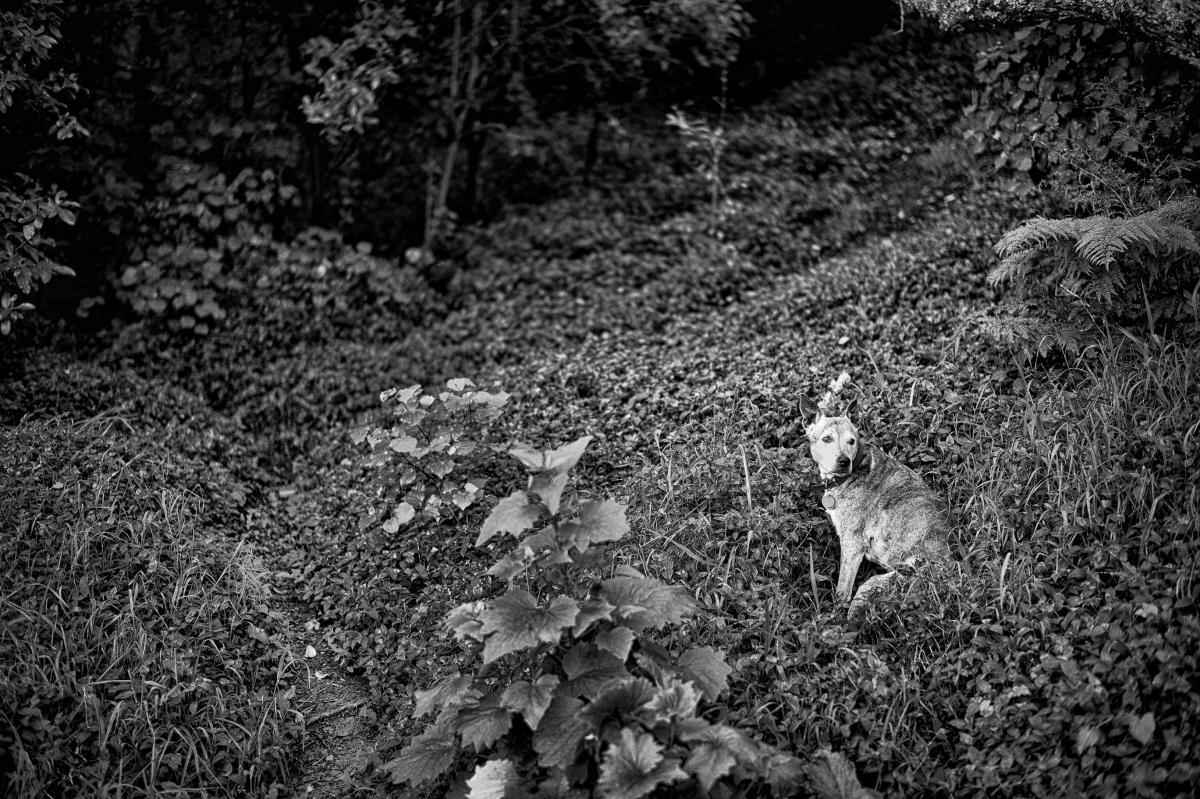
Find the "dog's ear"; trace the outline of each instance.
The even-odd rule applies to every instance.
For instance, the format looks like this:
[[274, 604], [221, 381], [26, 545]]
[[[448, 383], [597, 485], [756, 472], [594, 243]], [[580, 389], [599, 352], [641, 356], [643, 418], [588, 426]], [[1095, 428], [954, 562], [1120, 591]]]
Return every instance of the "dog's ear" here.
[[816, 402], [806, 395], [801, 395], [799, 399], [799, 413], [806, 429], [812, 426], [823, 415]]

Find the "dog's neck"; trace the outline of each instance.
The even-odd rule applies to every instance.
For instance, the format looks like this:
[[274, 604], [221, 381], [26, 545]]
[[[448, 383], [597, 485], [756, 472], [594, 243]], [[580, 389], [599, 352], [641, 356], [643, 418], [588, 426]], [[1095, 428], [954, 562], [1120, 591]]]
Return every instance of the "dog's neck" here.
[[870, 472], [871, 458], [866, 446], [861, 446], [851, 466], [851, 471], [844, 475], [821, 478], [823, 489], [827, 491], [837, 488], [852, 480], [865, 475]]

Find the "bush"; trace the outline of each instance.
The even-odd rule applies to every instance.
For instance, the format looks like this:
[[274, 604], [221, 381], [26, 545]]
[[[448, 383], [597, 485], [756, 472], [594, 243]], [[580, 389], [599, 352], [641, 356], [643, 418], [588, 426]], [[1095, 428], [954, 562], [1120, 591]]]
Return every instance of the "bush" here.
[[163, 175], [155, 198], [143, 205], [130, 265], [122, 271], [116, 285], [117, 297], [140, 317], [162, 320], [170, 329], [204, 335], [226, 317], [229, 297], [243, 290], [245, 282], [234, 274], [234, 265], [257, 261], [274, 241], [274, 218], [295, 199], [295, 188], [281, 182], [272, 170], [244, 169], [232, 179], [212, 166], [169, 156], [161, 164]]

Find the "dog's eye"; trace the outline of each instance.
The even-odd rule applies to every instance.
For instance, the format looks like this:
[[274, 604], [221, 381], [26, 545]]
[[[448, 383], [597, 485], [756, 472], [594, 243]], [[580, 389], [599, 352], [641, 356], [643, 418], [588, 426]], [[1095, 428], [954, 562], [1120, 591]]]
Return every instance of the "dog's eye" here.
[[854, 438], [848, 440], [848, 444], [850, 445], [854, 445], [856, 442]]
[[831, 443], [833, 440], [832, 436], [827, 435], [822, 438], [823, 443]]

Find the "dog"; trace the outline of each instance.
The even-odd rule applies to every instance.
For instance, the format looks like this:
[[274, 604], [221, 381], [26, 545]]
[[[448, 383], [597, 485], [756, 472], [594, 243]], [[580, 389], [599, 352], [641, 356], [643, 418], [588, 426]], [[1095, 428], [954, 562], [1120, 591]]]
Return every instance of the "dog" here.
[[[812, 422], [805, 429], [811, 455], [825, 488], [821, 501], [839, 536], [840, 556], [837, 596], [840, 601], [849, 604], [849, 617], [858, 616], [872, 596], [892, 583], [899, 568], [946, 562], [951, 554], [947, 543], [949, 524], [944, 504], [914, 471], [877, 448], [864, 445], [855, 426], [847, 416], [826, 416], [818, 408]], [[882, 567], [887, 573], [868, 578], [855, 594], [854, 583], [864, 557]]]

